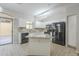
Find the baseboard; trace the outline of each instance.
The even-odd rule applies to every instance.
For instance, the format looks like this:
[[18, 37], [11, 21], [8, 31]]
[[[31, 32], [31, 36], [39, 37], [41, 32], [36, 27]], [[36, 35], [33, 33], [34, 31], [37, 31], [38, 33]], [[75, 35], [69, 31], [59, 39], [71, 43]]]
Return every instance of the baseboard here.
[[67, 46], [74, 49], [76, 49], [76, 47], [69, 45]]
[[11, 43], [7, 43], [5, 44], [1, 44], [0, 46], [6, 45], [9, 44], [13, 44]]

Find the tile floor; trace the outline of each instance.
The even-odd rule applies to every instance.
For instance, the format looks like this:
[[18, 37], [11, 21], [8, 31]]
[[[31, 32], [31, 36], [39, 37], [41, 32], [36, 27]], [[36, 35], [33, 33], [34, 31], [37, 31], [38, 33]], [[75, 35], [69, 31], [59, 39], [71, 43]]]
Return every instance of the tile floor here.
[[27, 44], [22, 45], [18, 44], [6, 44], [8, 45], [0, 46], [0, 56], [26, 56], [27, 54], [27, 46], [28, 48]]
[[8, 43], [12, 43], [12, 37], [10, 36], [0, 36], [0, 45], [7, 44]]
[[[0, 56], [27, 56], [28, 54], [28, 44], [9, 44], [1, 46], [0, 47]], [[77, 54], [76, 55], [75, 49], [65, 47], [60, 45], [54, 44], [52, 44], [51, 49], [52, 56], [76, 56]]]
[[77, 56], [76, 51], [75, 49], [68, 47], [63, 46], [56, 44], [53, 43], [52, 46], [51, 50], [52, 54], [51, 52], [52, 56]]

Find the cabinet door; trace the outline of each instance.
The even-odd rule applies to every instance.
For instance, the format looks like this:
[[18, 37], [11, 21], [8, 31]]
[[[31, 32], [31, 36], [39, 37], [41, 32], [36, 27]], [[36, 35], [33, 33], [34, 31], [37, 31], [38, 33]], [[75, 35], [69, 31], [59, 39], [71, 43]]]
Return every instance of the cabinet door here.
[[35, 28], [45, 28], [45, 24], [43, 22], [37, 21], [35, 24]]
[[18, 22], [19, 22], [18, 27], [25, 27], [26, 23], [27, 22], [23, 19], [19, 19]]

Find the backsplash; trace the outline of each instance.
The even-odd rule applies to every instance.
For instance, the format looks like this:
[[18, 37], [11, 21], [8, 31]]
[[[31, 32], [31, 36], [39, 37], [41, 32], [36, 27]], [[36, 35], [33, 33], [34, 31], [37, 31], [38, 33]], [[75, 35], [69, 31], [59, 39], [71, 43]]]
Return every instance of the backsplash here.
[[45, 29], [40, 28], [38, 29], [39, 28], [31, 29], [27, 29], [24, 27], [20, 27], [16, 29], [19, 31], [17, 32], [31, 32], [29, 33], [34, 32], [45, 32], [47, 30]]

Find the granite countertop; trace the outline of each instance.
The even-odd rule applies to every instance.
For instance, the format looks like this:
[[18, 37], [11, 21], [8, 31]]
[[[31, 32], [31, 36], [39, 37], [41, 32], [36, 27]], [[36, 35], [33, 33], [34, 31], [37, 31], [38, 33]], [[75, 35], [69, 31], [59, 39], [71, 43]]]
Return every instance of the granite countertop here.
[[51, 38], [51, 36], [47, 34], [40, 33], [36, 34], [38, 33], [33, 33], [25, 37], [34, 38], [40, 38], [41, 39], [42, 38], [47, 39]]
[[49, 39], [51, 37], [46, 37], [34, 36], [27, 36], [25, 37], [34, 38], [40, 38], [38, 39], [44, 38], [45, 39]]

